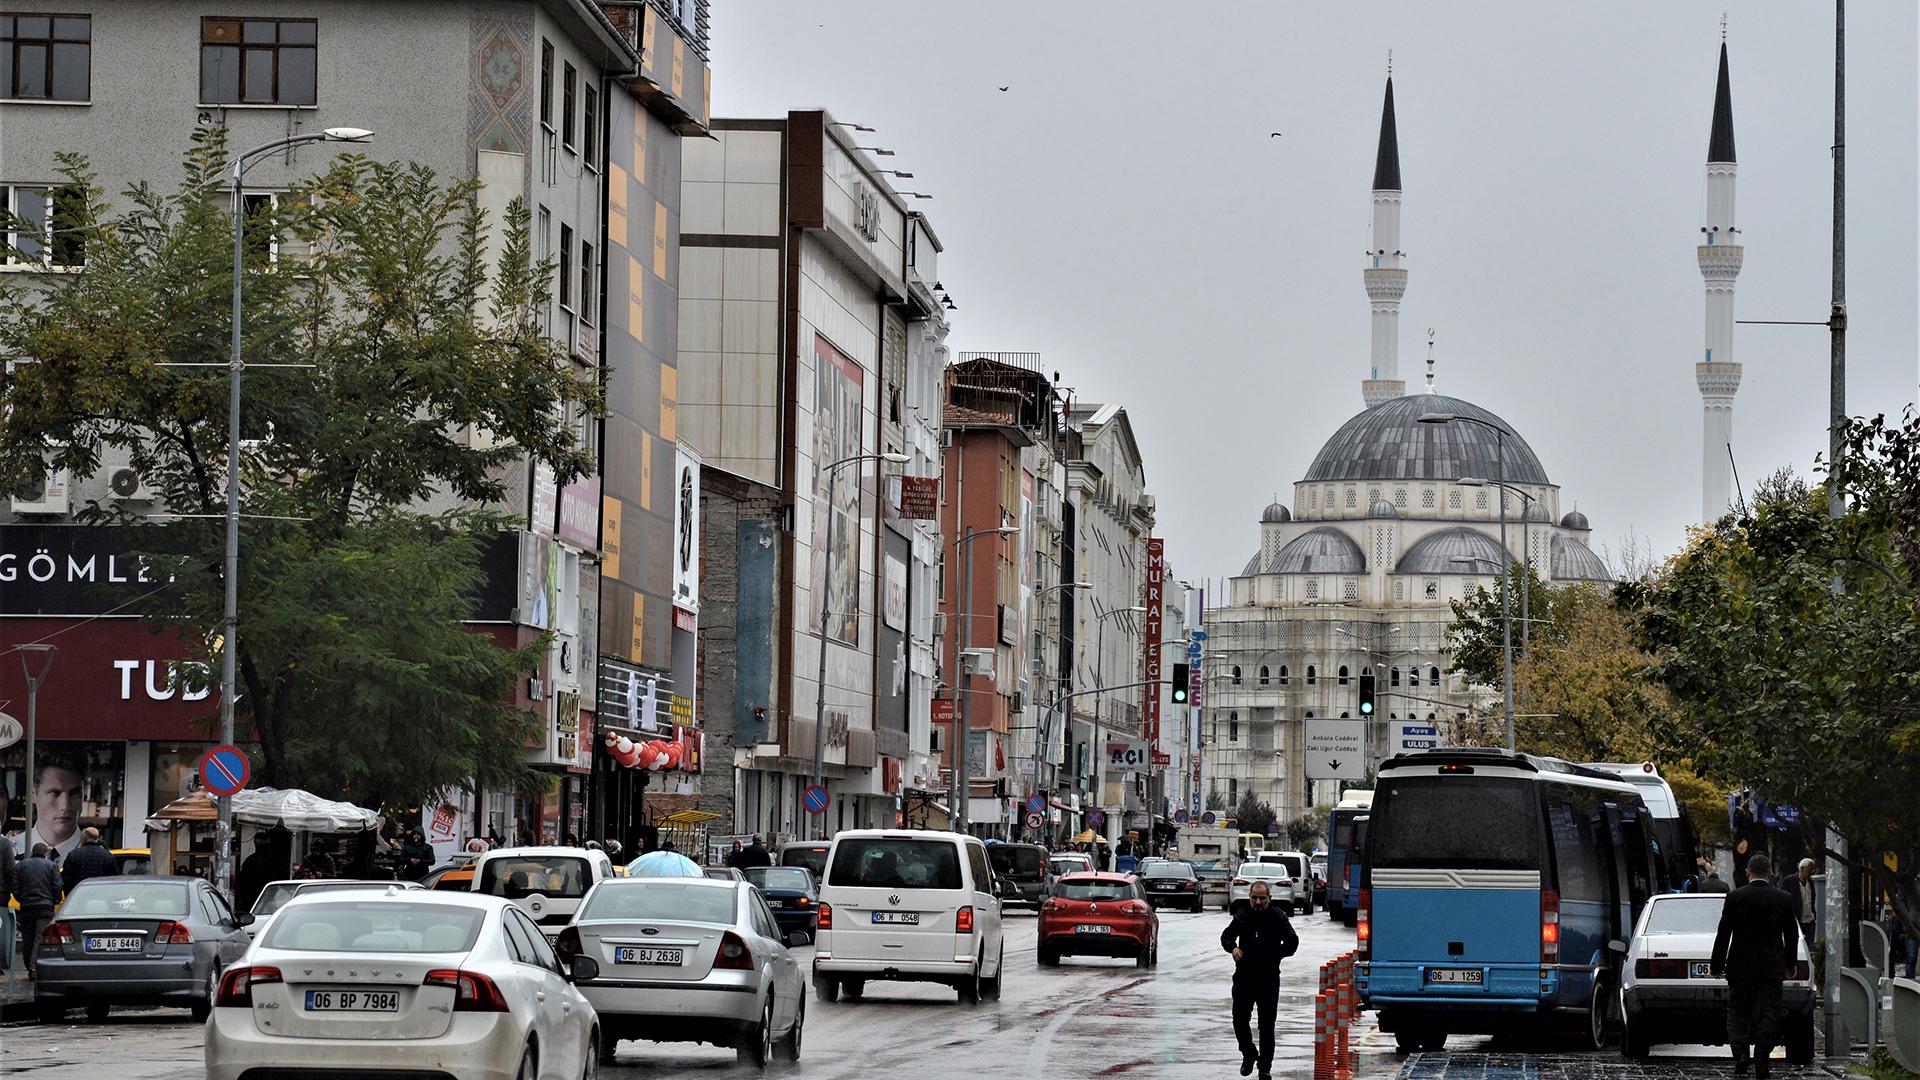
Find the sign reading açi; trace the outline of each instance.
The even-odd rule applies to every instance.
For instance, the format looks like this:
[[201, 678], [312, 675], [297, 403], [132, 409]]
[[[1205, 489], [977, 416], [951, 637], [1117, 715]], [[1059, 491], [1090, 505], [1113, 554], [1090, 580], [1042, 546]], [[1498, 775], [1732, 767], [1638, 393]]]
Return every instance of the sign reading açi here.
[[1165, 692], [1159, 682], [1162, 676], [1160, 659], [1165, 575], [1164, 540], [1156, 537], [1146, 540], [1145, 586], [1143, 627], [1144, 679], [1149, 682], [1144, 688], [1143, 701], [1144, 735], [1148, 744], [1157, 748], [1160, 736], [1161, 720], [1161, 705]]

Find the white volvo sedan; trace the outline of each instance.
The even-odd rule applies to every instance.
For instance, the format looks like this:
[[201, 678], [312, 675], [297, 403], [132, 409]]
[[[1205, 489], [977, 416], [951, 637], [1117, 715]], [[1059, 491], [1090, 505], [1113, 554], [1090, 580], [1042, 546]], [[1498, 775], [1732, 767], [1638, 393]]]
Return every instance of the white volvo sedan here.
[[582, 1080], [596, 1073], [597, 1014], [572, 983], [596, 973], [591, 958], [565, 969], [537, 926], [511, 902], [500, 897], [394, 889], [383, 895], [302, 895], [287, 903], [241, 960], [224, 972], [207, 1028], [205, 1058], [208, 1080], [237, 1080], [252, 1075], [325, 1079], [403, 1074], [475, 1080]]

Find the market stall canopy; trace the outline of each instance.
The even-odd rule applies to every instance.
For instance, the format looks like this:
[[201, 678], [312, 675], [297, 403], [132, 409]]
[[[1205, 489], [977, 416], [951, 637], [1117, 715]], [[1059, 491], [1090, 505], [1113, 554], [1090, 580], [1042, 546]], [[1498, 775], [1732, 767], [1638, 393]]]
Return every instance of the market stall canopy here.
[[[237, 823], [262, 828], [281, 826], [291, 830], [311, 832], [358, 832], [374, 829], [378, 823], [377, 812], [348, 803], [324, 799], [304, 790], [260, 788], [243, 790], [232, 797], [234, 819]], [[193, 791], [170, 803], [145, 821], [148, 831], [168, 831], [178, 822], [211, 822], [217, 819], [217, 801], [208, 791]]]
[[681, 827], [690, 827], [718, 819], [721, 815], [716, 813], [694, 809], [685, 809], [672, 812], [656, 820], [655, 825], [662, 828]]

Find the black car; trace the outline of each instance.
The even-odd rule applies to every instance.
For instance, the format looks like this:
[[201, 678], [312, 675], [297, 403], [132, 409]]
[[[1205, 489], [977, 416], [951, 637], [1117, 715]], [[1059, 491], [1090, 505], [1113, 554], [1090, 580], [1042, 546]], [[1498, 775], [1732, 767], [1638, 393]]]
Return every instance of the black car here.
[[808, 841], [789, 841], [778, 848], [777, 865], [789, 867], [803, 867], [809, 871], [817, 883], [824, 878], [830, 842], [822, 840]]
[[746, 880], [758, 888], [772, 910], [782, 936], [799, 930], [813, 939], [817, 929], [818, 887], [814, 875], [802, 866], [748, 867], [738, 871]]
[[1183, 861], [1160, 860], [1149, 864], [1140, 876], [1140, 881], [1149, 904], [1155, 907], [1170, 905], [1185, 907], [1188, 911], [1197, 913], [1203, 908], [1198, 877], [1192, 865]]
[[1056, 878], [1046, 849], [1038, 845], [1017, 843], [988, 844], [986, 849], [993, 872], [1011, 883], [1012, 889], [1003, 899], [1005, 903], [1023, 903], [1038, 908], [1050, 894]]

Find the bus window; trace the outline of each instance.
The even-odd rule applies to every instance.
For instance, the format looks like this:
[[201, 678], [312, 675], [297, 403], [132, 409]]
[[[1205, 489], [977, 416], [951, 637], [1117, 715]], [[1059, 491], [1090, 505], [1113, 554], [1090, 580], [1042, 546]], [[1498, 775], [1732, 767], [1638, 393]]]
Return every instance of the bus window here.
[[1479, 777], [1414, 776], [1396, 777], [1387, 783], [1390, 798], [1377, 799], [1371, 813], [1364, 863], [1369, 871], [1384, 868], [1512, 869], [1541, 870], [1543, 865], [1538, 785], [1528, 780]]

